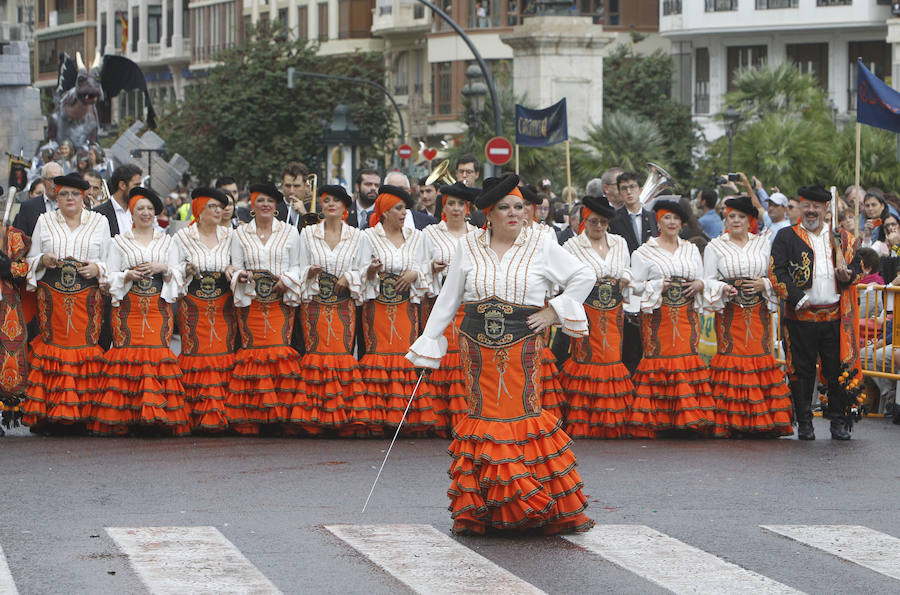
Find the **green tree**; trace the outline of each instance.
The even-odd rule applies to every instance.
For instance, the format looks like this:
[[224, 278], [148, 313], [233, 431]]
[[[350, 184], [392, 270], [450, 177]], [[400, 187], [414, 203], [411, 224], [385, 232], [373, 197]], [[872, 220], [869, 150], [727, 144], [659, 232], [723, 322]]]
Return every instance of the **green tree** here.
[[736, 106], [745, 120], [777, 112], [785, 112], [805, 114], [814, 118], [829, 118], [826, 94], [818, 84], [815, 75], [800, 73], [792, 62], [785, 62], [780, 64], [741, 69], [734, 79], [735, 90], [726, 95], [726, 104]]
[[364, 156], [382, 157], [393, 133], [391, 114], [381, 93], [366, 85], [320, 79], [297, 77], [295, 90], [286, 87], [288, 66], [300, 71], [319, 72], [382, 81], [384, 77], [383, 55], [376, 53], [357, 53], [350, 56], [317, 56], [317, 45], [306, 40], [292, 40], [285, 27], [265, 21], [249, 32], [244, 43], [217, 56], [221, 64], [211, 70], [207, 81], [189, 88], [183, 103], [164, 118], [159, 133], [166, 139], [169, 150], [180, 153], [190, 162], [192, 173], [205, 182], [223, 174], [233, 175], [241, 182], [275, 179], [287, 161], [300, 160], [321, 172], [324, 153], [322, 142], [323, 124], [331, 121], [335, 105], [343, 103], [350, 107], [353, 119], [373, 143], [364, 149]]
[[[676, 102], [671, 97], [671, 91], [674, 63], [670, 55], [659, 50], [647, 55], [637, 54], [632, 46], [622, 44], [615, 48], [608, 57], [604, 59], [603, 92], [604, 115], [613, 112], [626, 113], [655, 125], [663, 140], [661, 151], [654, 155], [648, 155], [650, 161], [669, 164], [671, 173], [678, 179], [687, 179], [693, 170], [694, 152], [700, 144], [699, 130], [692, 120], [690, 106]], [[642, 164], [638, 171], [645, 169]]]
[[573, 173], [582, 185], [592, 178], [600, 177], [605, 170], [614, 166], [619, 166], [625, 169], [640, 172], [645, 171], [647, 162], [652, 161], [666, 168], [666, 163], [660, 163], [659, 156], [665, 153], [665, 139], [654, 122], [626, 112], [606, 112], [602, 124], [592, 126], [588, 133], [588, 137], [572, 147], [572, 161]]
[[[864, 125], [861, 129], [860, 159], [861, 165], [861, 181], [864, 186], [875, 186], [895, 192], [900, 178], [900, 163], [897, 159], [897, 135], [889, 131]], [[856, 127], [851, 122], [841, 128], [833, 144], [832, 157], [828, 164], [828, 168], [832, 175], [830, 180], [842, 190], [855, 182], [855, 159]]]

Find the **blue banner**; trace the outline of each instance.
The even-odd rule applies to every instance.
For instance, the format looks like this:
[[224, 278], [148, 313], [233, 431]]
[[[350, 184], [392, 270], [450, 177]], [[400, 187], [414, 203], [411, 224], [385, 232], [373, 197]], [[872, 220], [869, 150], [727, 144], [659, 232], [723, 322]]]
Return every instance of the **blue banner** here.
[[857, 108], [857, 121], [861, 123], [895, 132], [900, 133], [900, 92], [893, 89], [879, 79], [863, 65], [862, 60], [858, 58], [858, 85]]
[[564, 98], [555, 104], [547, 108], [538, 110], [528, 109], [516, 103], [515, 110], [516, 144], [521, 146], [538, 147], [550, 146], [568, 140], [566, 102]]

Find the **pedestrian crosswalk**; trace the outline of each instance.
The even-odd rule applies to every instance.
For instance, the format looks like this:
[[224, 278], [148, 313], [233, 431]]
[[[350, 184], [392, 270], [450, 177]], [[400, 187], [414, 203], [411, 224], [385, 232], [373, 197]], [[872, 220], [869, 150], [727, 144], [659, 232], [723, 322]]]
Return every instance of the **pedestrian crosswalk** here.
[[[538, 594], [553, 590], [553, 584], [542, 585], [540, 572], [516, 567], [517, 557], [493, 556], [493, 560], [474, 550], [490, 544], [492, 548], [522, 547], [521, 540], [499, 541], [490, 538], [458, 540], [428, 524], [352, 525], [326, 524], [324, 536], [351, 557], [356, 556], [371, 563], [359, 569], [359, 592], [367, 591], [365, 581], [375, 582], [374, 572], [389, 575], [407, 590], [418, 593]], [[782, 594], [802, 593], [802, 578], [776, 567], [785, 561], [773, 556], [771, 572], [781, 577], [778, 581], [764, 575], [757, 558], [753, 563], [722, 552], [709, 552], [648, 526], [636, 525], [599, 525], [589, 532], [556, 539], [534, 539], [525, 546], [530, 558], [555, 550], [571, 553], [572, 543], [584, 553], [576, 565], [584, 575], [584, 591], [598, 590], [589, 586], [615, 565], [641, 585], [641, 579], [675, 593], [727, 593]], [[251, 593], [263, 595], [304, 592], [303, 567], [295, 569], [296, 583], [276, 585], [222, 533], [213, 526], [176, 526], [168, 527], [109, 527], [105, 530], [130, 565], [145, 591], [154, 594], [197, 593]], [[762, 525], [751, 528], [760, 540], [774, 540], [767, 545], [775, 550], [780, 535], [801, 544], [822, 556], [834, 556], [861, 567], [880, 588], [868, 589], [864, 574], [843, 585], [839, 574], [829, 578], [835, 592], [900, 590], [900, 541], [897, 537], [862, 526], [844, 525]], [[0, 595], [17, 595], [17, 588], [30, 593], [29, 568], [10, 568], [0, 547]], [[334, 572], [341, 573], [342, 555], [329, 561]], [[635, 593], [650, 590], [646, 584], [635, 588]], [[267, 546], [277, 548], [279, 543], [270, 537]], [[60, 577], [61, 592], [65, 591], [64, 577]], [[756, 572], [743, 567], [742, 563], [756, 568]], [[517, 572], [528, 574], [527, 580], [518, 576]], [[135, 584], [128, 592], [142, 590]], [[4, 543], [8, 550], [16, 544]], [[791, 585], [793, 577], [801, 584]]]

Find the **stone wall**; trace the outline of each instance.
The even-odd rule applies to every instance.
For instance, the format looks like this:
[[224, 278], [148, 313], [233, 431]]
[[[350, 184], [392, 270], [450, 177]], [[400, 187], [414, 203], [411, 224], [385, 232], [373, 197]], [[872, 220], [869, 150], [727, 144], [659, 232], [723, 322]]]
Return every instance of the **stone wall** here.
[[[11, 42], [0, 44], [0, 150], [18, 154], [21, 149], [26, 157], [33, 156], [44, 136], [46, 121], [41, 113], [40, 92], [31, 85], [29, 54], [27, 42]], [[1, 161], [4, 180], [5, 178], [5, 154]]]

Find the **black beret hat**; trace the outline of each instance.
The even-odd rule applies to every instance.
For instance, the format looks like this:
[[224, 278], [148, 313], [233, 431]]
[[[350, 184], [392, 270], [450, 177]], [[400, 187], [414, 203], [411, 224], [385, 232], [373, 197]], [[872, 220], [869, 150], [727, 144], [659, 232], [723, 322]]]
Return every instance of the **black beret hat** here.
[[529, 203], [535, 205], [539, 205], [543, 202], [543, 198], [538, 193], [537, 189], [533, 185], [527, 184], [521, 184], [519, 188], [524, 200]]
[[759, 218], [759, 213], [757, 208], [753, 203], [750, 197], [746, 195], [742, 195], [740, 196], [728, 199], [724, 203], [727, 208], [731, 208], [741, 212], [753, 218]]
[[163, 205], [162, 201], [156, 192], [149, 188], [138, 186], [136, 186], [129, 191], [129, 201], [135, 197], [138, 196], [145, 198], [151, 202], [154, 208], [155, 214], [158, 215], [163, 211]]
[[320, 198], [326, 194], [331, 196], [340, 200], [349, 208], [352, 203], [352, 199], [343, 186], [339, 185], [324, 185], [318, 188], [318, 194]]
[[582, 199], [582, 205], [594, 212], [608, 219], [612, 218], [615, 212], [615, 208], [610, 205], [606, 197], [604, 196], [597, 197], [588, 195]]
[[196, 187], [191, 193], [191, 200], [195, 199], [205, 197], [218, 201], [223, 207], [227, 207], [229, 203], [229, 198], [224, 192], [218, 189], [206, 187]]
[[508, 174], [500, 178], [493, 177], [485, 179], [482, 190], [475, 201], [475, 205], [478, 209], [483, 210], [492, 206], [509, 194], [518, 185], [519, 177], [514, 174]]
[[262, 183], [251, 184], [249, 187], [250, 194], [258, 192], [274, 199], [277, 201], [281, 201], [284, 199], [284, 195], [277, 188], [272, 182], [266, 182]]
[[53, 183], [57, 186], [62, 186], [74, 188], [84, 192], [90, 188], [90, 184], [78, 175], [73, 173], [72, 173], [61, 176], [57, 176], [53, 178]]
[[381, 185], [378, 191], [378, 194], [388, 194], [394, 196], [403, 200], [407, 208], [413, 208], [413, 201], [411, 196], [408, 191], [401, 187], [392, 185]]
[[676, 201], [664, 199], [657, 199], [652, 208], [655, 212], [659, 212], [661, 210], [665, 210], [671, 212], [680, 218], [682, 222], [687, 221], [687, 215], [680, 203]]
[[439, 193], [445, 196], [450, 196], [461, 199], [467, 202], [473, 202], [476, 195], [472, 188], [468, 187], [463, 183], [458, 181], [451, 185], [440, 186]]
[[809, 186], [802, 186], [798, 189], [797, 193], [800, 197], [817, 202], [825, 203], [831, 200], [831, 194], [820, 184], [817, 183]]

